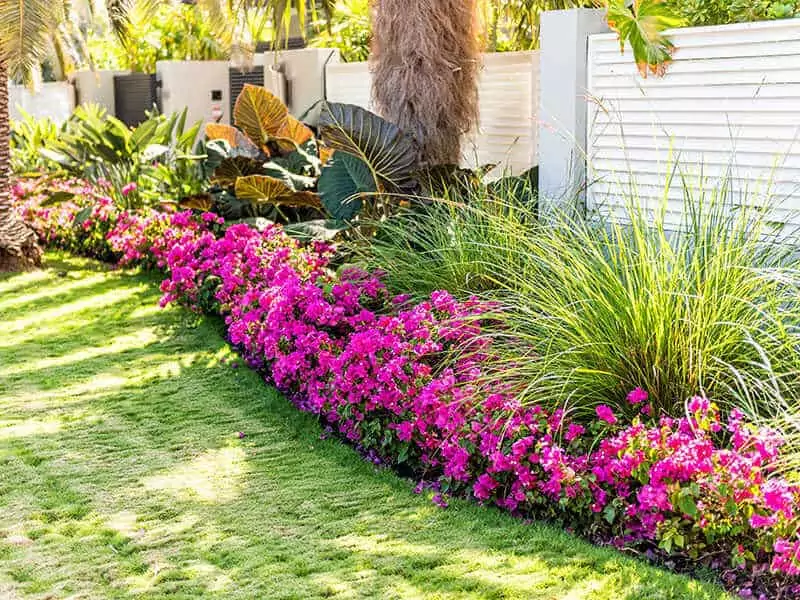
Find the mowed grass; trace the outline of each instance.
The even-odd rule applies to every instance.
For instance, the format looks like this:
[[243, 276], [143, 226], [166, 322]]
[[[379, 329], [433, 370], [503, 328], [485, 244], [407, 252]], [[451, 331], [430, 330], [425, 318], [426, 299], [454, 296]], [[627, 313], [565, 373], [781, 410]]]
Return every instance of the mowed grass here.
[[227, 366], [233, 360], [221, 337], [219, 321], [194, 318], [181, 309], [157, 309], [157, 281], [150, 277], [111, 271], [97, 263], [50, 254], [44, 271], [0, 277], [0, 598], [226, 598], [258, 599], [365, 598], [706, 599], [727, 597], [719, 588], [665, 572], [608, 550], [595, 548], [552, 527], [525, 524], [496, 511], [456, 500], [444, 511], [412, 492], [412, 485], [363, 461], [353, 450], [333, 440], [321, 441], [319, 424], [302, 414], [252, 372]]

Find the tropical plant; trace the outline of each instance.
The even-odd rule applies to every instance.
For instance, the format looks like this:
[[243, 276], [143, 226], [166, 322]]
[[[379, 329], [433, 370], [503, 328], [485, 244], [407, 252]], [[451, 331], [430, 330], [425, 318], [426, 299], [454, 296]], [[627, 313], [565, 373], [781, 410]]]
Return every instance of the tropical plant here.
[[413, 175], [418, 167], [418, 150], [415, 141], [393, 124], [357, 106], [333, 103], [324, 105], [319, 125], [320, 138], [315, 137], [314, 132], [290, 114], [285, 104], [264, 88], [246, 84], [234, 107], [234, 121], [237, 127], [215, 124], [206, 125], [206, 168], [214, 186], [204, 208], [213, 207], [228, 219], [263, 217], [277, 222], [294, 224], [309, 220], [316, 231], [327, 226], [331, 235], [357, 220], [383, 214], [404, 195], [413, 194], [419, 185]]
[[486, 26], [487, 50], [492, 51], [504, 51], [531, 50], [537, 48], [539, 43], [541, 13], [548, 10], [560, 10], [591, 5], [591, 0], [485, 0], [483, 4], [484, 21]]
[[160, 60], [211, 60], [227, 58], [229, 50], [219, 39], [213, 26], [195, 5], [167, 3], [142, 8], [139, 4], [133, 2], [127, 11], [127, 23], [120, 24], [121, 36], [112, 41], [103, 29], [88, 41], [93, 63], [104, 64], [139, 72], [155, 73], [156, 62]]
[[719, 25], [732, 23], [791, 18], [800, 14], [800, 3], [794, 0], [668, 0], [671, 9], [678, 15], [682, 17], [689, 26]]
[[57, 139], [49, 141], [39, 152], [53, 168], [61, 169], [71, 176], [83, 178], [106, 188], [120, 206], [130, 207], [157, 203], [176, 194], [184, 185], [188, 195], [202, 190], [202, 173], [199, 167], [199, 156], [193, 154], [192, 149], [200, 128], [200, 122], [188, 127], [186, 121], [186, 110], [168, 117], [151, 113], [146, 120], [133, 129], [106, 113], [104, 108], [92, 105], [78, 107], [62, 127]]
[[46, 170], [50, 166], [50, 162], [42, 156], [40, 150], [55, 143], [59, 136], [61, 129], [51, 118], [38, 119], [23, 111], [23, 118], [15, 121], [11, 122], [11, 136], [10, 140], [12, 172], [17, 174], [36, 173]]
[[367, 60], [370, 52], [371, 33], [369, 0], [340, 0], [335, 6], [330, 23], [324, 22], [318, 22], [314, 24], [317, 32], [310, 41], [312, 47], [335, 48], [339, 50], [342, 59], [346, 62], [359, 62]]
[[627, 0], [595, 0], [607, 9], [607, 20], [610, 28], [618, 33], [621, 51], [625, 51], [626, 44], [631, 48], [633, 56], [640, 73], [645, 78], [649, 72], [659, 76], [665, 73], [674, 51], [674, 45], [664, 33], [667, 29], [681, 26], [685, 24], [683, 20], [672, 8], [666, 0], [635, 0], [631, 3]]

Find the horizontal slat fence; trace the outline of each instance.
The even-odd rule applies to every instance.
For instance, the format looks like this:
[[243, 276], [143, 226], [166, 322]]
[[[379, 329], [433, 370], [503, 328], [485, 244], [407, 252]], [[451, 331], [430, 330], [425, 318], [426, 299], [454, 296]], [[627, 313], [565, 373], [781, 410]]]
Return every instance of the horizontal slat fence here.
[[793, 212], [800, 209], [800, 20], [790, 20], [674, 30], [669, 35], [678, 49], [664, 77], [640, 77], [628, 51], [622, 55], [615, 34], [594, 35], [589, 37], [587, 158], [589, 165], [588, 206], [612, 213], [619, 212], [630, 189], [645, 208], [656, 208], [667, 197], [667, 221], [678, 223], [685, 205], [679, 176], [673, 177], [671, 189], [665, 190], [669, 172], [685, 174], [696, 186], [702, 176], [707, 190], [724, 178], [729, 179], [737, 201], [777, 205], [787, 221], [800, 224]]
[[[539, 52], [516, 52], [512, 53], [484, 54], [479, 86], [480, 104], [480, 118], [478, 130], [463, 141], [463, 164], [472, 166], [495, 163], [499, 165], [497, 173], [505, 169], [511, 172], [520, 173], [538, 164], [538, 125], [537, 114], [539, 87]], [[326, 73], [327, 101], [349, 103], [372, 109], [371, 92], [371, 75], [367, 63], [344, 63], [328, 65]]]

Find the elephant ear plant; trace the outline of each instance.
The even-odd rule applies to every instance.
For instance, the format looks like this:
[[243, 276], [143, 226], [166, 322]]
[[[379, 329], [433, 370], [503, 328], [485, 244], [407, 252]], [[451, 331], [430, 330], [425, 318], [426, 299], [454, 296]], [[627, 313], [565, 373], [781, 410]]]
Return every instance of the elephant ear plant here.
[[396, 125], [363, 108], [351, 104], [329, 103], [323, 104], [317, 133], [290, 114], [285, 104], [263, 87], [245, 85], [234, 107], [234, 126], [212, 123], [206, 125], [204, 146], [205, 162], [203, 167], [212, 185], [208, 194], [189, 198], [182, 204], [186, 208], [216, 211], [229, 221], [262, 219], [283, 224], [289, 234], [304, 238], [330, 239], [353, 227], [364, 228], [390, 216], [400, 207], [413, 207], [439, 196], [436, 190], [456, 182], [475, 187], [485, 185], [482, 178], [493, 165], [473, 171], [451, 165], [423, 168], [418, 141]]
[[319, 139], [312, 129], [291, 115], [284, 103], [264, 88], [246, 84], [236, 103], [234, 110], [234, 125], [206, 124], [205, 164], [212, 186], [204, 203], [195, 197], [183, 204], [187, 207], [214, 210], [230, 220], [262, 218], [285, 224], [289, 232], [305, 237], [331, 237], [353, 225], [365, 216], [383, 210], [391, 194], [411, 194], [418, 187], [412, 175], [419, 160], [416, 142], [391, 123], [359, 107], [342, 104], [326, 104], [322, 109]]

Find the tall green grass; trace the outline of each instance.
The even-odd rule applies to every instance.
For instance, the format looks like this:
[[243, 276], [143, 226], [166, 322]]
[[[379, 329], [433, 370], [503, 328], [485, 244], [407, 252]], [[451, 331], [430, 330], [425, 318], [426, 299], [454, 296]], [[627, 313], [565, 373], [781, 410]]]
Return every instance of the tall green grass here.
[[636, 386], [647, 390], [658, 411], [680, 415], [686, 399], [698, 393], [743, 408], [756, 416], [771, 417], [800, 405], [800, 264], [789, 231], [774, 229], [775, 207], [755, 206], [754, 197], [734, 192], [725, 182], [709, 186], [683, 179], [684, 208], [677, 222], [667, 211], [667, 200], [654, 210], [646, 210], [633, 188], [626, 192], [625, 206], [611, 219], [596, 215], [586, 218], [556, 211], [546, 222], [537, 222], [528, 214], [497, 199], [471, 199], [467, 204], [439, 203], [424, 215], [410, 214], [385, 225], [384, 234], [371, 250], [374, 263], [387, 270], [391, 285], [401, 291], [443, 288], [462, 294], [479, 293], [505, 307], [491, 333], [495, 338], [496, 357], [487, 367], [488, 376], [514, 388], [524, 401], [571, 407], [573, 411], [592, 413], [595, 406], [608, 403], [621, 412], [632, 411], [624, 398]]
[[[517, 269], [521, 255], [516, 249], [516, 241], [528, 235], [537, 218], [535, 192], [525, 183], [518, 181], [494, 188], [472, 187], [445, 188], [441, 197], [427, 200], [413, 209], [405, 210], [375, 225], [376, 235], [353, 246], [354, 253], [372, 268], [384, 271], [387, 285], [396, 293], [410, 293], [417, 297], [427, 296], [433, 291], [443, 289], [462, 297], [497, 289], [504, 284], [498, 278]], [[520, 197], [534, 200], [519, 201]]]
[[771, 213], [740, 199], [724, 184], [709, 190], [684, 183], [684, 209], [677, 223], [668, 219], [666, 200], [657, 211], [646, 211], [633, 193], [626, 200], [625, 208], [612, 219], [582, 219], [560, 215], [515, 244], [524, 257], [525, 270], [500, 277], [505, 305], [498, 337], [499, 362], [495, 369], [497, 378], [516, 380], [523, 396], [532, 400], [569, 404], [585, 411], [603, 402], [626, 412], [626, 393], [637, 386], [647, 390], [658, 409], [675, 415], [689, 396], [700, 394], [748, 408], [754, 413], [767, 414], [778, 398], [797, 399], [800, 339], [800, 276], [792, 244], [786, 243], [785, 232], [773, 230]]

